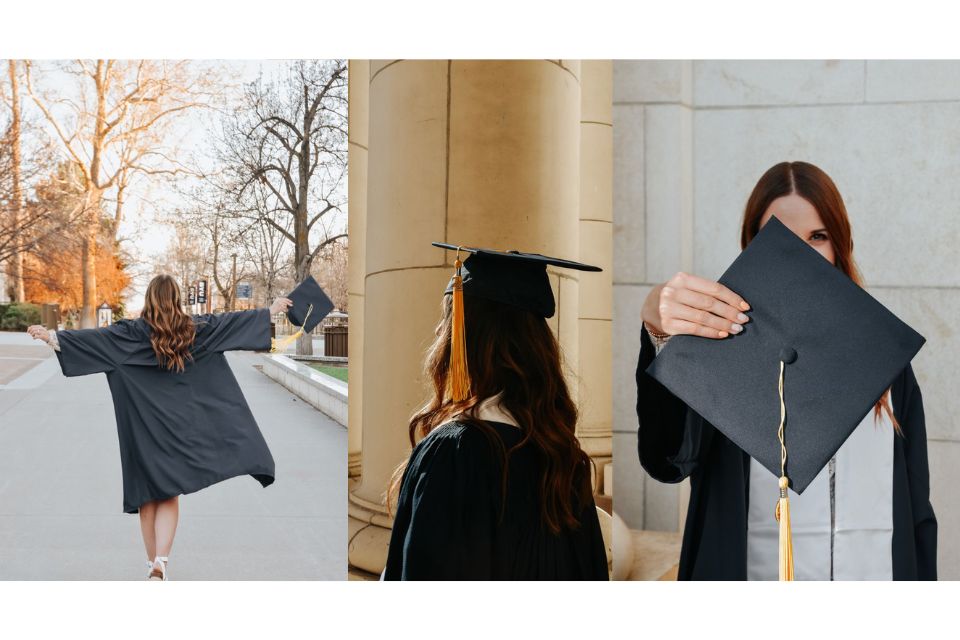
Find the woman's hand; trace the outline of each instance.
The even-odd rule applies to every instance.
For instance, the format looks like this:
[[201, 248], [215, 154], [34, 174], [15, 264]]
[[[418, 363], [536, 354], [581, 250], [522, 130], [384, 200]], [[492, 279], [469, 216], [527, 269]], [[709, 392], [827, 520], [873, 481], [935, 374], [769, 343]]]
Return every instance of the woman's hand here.
[[749, 304], [731, 290], [719, 283], [681, 272], [672, 277], [667, 283], [655, 287], [646, 298], [642, 311], [642, 319], [649, 327], [669, 335], [687, 334], [716, 339], [721, 339], [741, 332], [749, 317], [742, 312], [750, 310]]
[[50, 337], [50, 332], [46, 328], [41, 325], [32, 325], [27, 328], [27, 333], [34, 339], [49, 343]]
[[277, 297], [274, 301], [270, 308], [271, 315], [275, 315], [286, 311], [293, 303], [289, 298], [285, 297]]

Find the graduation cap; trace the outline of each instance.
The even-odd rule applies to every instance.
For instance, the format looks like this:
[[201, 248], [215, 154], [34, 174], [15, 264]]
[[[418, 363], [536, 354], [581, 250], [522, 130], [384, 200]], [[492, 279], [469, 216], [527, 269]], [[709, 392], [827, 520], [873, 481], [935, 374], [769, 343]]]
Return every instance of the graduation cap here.
[[292, 305], [287, 309], [286, 314], [292, 325], [299, 327], [298, 331], [274, 344], [272, 351], [281, 351], [298, 338], [305, 332], [309, 333], [333, 310], [334, 305], [311, 274], [306, 279], [300, 283], [286, 296], [292, 301]]
[[[434, 242], [435, 247], [456, 251], [455, 272], [444, 293], [453, 295], [451, 360], [450, 364], [451, 396], [456, 403], [469, 398], [470, 383], [466, 360], [463, 301], [464, 294], [516, 307], [546, 318], [552, 317], [555, 312], [555, 301], [547, 272], [547, 266], [595, 272], [603, 270], [598, 267], [538, 254], [467, 247], [444, 243]], [[460, 259], [461, 252], [469, 254], [465, 261]]]
[[776, 513], [781, 529], [781, 579], [792, 579], [792, 554], [787, 487], [800, 494], [824, 467], [926, 341], [773, 216], [718, 281], [749, 302], [751, 319], [740, 333], [720, 340], [684, 335], [673, 336], [646, 371], [781, 480]]

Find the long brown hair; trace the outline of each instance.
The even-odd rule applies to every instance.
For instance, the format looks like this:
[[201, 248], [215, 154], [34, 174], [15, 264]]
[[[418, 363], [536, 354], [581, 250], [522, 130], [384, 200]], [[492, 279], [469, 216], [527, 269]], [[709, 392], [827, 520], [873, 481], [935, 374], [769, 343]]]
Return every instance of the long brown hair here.
[[151, 328], [151, 343], [159, 364], [169, 370], [183, 372], [187, 360], [193, 359], [190, 351], [195, 339], [195, 328], [193, 318], [182, 310], [180, 292], [177, 282], [169, 275], [158, 275], [151, 280], [146, 291], [144, 305], [141, 316]]
[[[852, 231], [844, 201], [834, 182], [823, 170], [812, 164], [800, 161], [778, 163], [764, 173], [754, 188], [746, 204], [741, 231], [741, 250], [759, 233], [762, 217], [776, 199], [790, 195], [797, 195], [806, 200], [815, 208], [823, 223], [834, 252], [836, 267], [862, 288], [863, 279], [854, 261]], [[900, 432], [900, 426], [890, 406], [888, 389], [875, 405], [874, 412], [876, 419], [884, 412], [889, 416], [896, 430]]]
[[[467, 361], [471, 380], [471, 394], [465, 402], [453, 403], [447, 390], [451, 339], [451, 296], [444, 297], [442, 318], [436, 330], [437, 337], [427, 352], [425, 374], [432, 384], [431, 398], [409, 421], [409, 437], [412, 446], [452, 418], [478, 428], [491, 440], [503, 463], [502, 488], [505, 492], [510, 455], [528, 444], [535, 449], [541, 462], [539, 489], [542, 521], [554, 532], [579, 527], [579, 511], [591, 498], [591, 459], [581, 448], [575, 435], [578, 413], [564, 378], [559, 344], [543, 318], [525, 310], [466, 295], [464, 308], [465, 316]], [[500, 406], [514, 417], [523, 434], [520, 441], [508, 450], [490, 426], [470, 415], [479, 403], [500, 393]], [[404, 462], [394, 474], [388, 495], [391, 500], [396, 497], [405, 467]]]

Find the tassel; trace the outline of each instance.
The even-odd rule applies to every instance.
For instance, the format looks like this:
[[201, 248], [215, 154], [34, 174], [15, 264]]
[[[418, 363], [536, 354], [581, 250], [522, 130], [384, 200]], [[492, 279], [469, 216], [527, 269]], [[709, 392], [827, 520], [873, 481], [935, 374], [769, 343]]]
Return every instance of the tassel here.
[[779, 581], [794, 581], [794, 568], [788, 492], [788, 479], [783, 475], [779, 480], [780, 496], [776, 509], [776, 517], [779, 523]]
[[455, 264], [456, 272], [453, 279], [452, 307], [451, 347], [448, 376], [450, 395], [453, 402], [462, 402], [470, 398], [471, 386], [467, 362], [465, 338], [463, 286], [461, 272], [462, 261], [460, 261], [459, 248]]
[[787, 460], [787, 451], [785, 443], [785, 432], [786, 410], [784, 399], [784, 376], [785, 362], [781, 360], [778, 386], [780, 403], [780, 423], [778, 431], [778, 437], [781, 447], [781, 476], [779, 480], [780, 495], [775, 511], [775, 516], [779, 524], [779, 581], [794, 581], [794, 568], [788, 492], [789, 484], [785, 469]]
[[[296, 332], [281, 339], [273, 338], [272, 337], [270, 353], [285, 351], [288, 346], [304, 334], [302, 325]], [[313, 308], [311, 303], [304, 318], [303, 323], [305, 325]]]

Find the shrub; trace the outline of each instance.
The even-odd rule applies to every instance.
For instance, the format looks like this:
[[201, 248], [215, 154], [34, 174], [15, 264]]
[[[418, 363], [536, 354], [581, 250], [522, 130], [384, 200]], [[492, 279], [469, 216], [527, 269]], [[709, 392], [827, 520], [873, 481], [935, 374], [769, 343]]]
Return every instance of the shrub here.
[[40, 323], [40, 306], [35, 304], [27, 303], [13, 303], [4, 307], [3, 313], [0, 316], [0, 329], [11, 331], [24, 331], [28, 326]]

